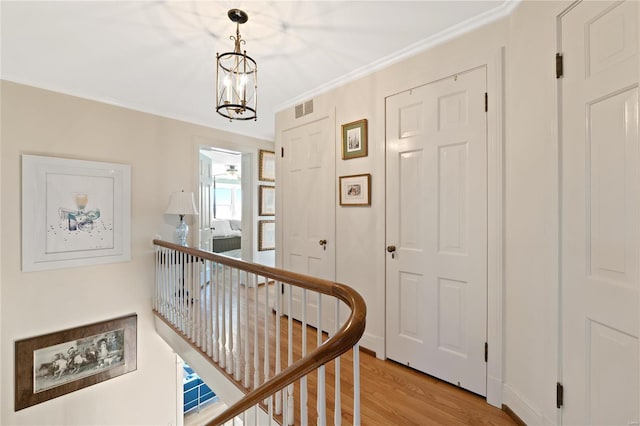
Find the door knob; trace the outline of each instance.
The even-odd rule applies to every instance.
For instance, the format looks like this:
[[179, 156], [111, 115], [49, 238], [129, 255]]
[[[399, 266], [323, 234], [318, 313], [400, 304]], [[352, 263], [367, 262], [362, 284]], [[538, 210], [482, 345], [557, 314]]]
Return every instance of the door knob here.
[[396, 247], [394, 245], [391, 245], [387, 246], [387, 252], [391, 253], [393, 260], [395, 257]]
[[321, 240], [319, 240], [319, 245], [321, 245], [325, 251], [326, 249], [327, 240], [323, 239]]

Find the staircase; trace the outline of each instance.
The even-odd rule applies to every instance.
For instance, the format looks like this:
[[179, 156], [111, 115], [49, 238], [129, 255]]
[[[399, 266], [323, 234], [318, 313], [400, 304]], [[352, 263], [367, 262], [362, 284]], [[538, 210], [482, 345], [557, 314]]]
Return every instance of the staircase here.
[[[154, 310], [158, 333], [179, 353], [191, 353], [189, 363], [216, 391], [229, 408], [207, 424], [213, 425], [240, 424], [320, 425], [349, 423], [360, 425], [359, 347], [358, 342], [365, 329], [366, 306], [361, 296], [348, 286], [329, 281], [293, 273], [154, 239], [156, 279]], [[333, 304], [332, 318], [323, 318], [323, 304]], [[350, 350], [352, 361], [347, 365], [341, 362], [341, 356]], [[314, 301], [314, 318], [308, 316], [309, 299]], [[332, 324], [330, 331], [324, 325], [321, 331], [310, 325]]]

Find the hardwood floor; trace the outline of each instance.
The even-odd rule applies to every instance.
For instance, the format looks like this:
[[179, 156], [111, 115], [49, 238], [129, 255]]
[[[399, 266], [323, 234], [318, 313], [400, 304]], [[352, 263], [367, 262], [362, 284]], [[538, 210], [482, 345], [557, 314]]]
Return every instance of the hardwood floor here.
[[505, 412], [486, 403], [484, 398], [391, 361], [383, 361], [363, 352], [361, 352], [361, 407], [362, 424], [375, 425], [451, 425], [455, 424], [476, 425], [514, 425], [515, 423]]
[[[361, 425], [513, 425], [517, 424], [505, 412], [488, 404], [484, 398], [417, 371], [391, 361], [382, 361], [365, 351], [360, 351]], [[340, 358], [342, 423], [346, 425], [353, 423], [353, 352], [349, 351]], [[327, 400], [327, 424], [334, 424], [335, 364], [335, 360], [326, 365], [325, 380]], [[308, 424], [315, 425], [317, 421], [315, 417], [316, 407], [317, 371], [307, 376], [308, 406]], [[301, 358], [302, 325], [293, 320], [293, 343], [294, 360]], [[253, 335], [255, 324], [252, 309], [256, 300], [256, 289], [246, 289], [241, 285], [241, 293], [247, 292], [249, 303], [249, 334]], [[281, 317], [280, 326], [282, 344], [283, 364], [287, 358], [287, 317]], [[300, 424], [300, 382], [294, 385], [296, 424]], [[307, 350], [311, 352], [316, 346], [316, 329], [307, 326]], [[268, 333], [270, 342], [275, 341], [275, 314], [270, 308]], [[261, 313], [257, 323], [261, 346], [263, 342], [264, 318]], [[264, 286], [259, 286], [257, 300], [262, 313], [264, 306]], [[275, 361], [273, 347], [270, 352], [269, 375], [273, 377]], [[263, 369], [264, 361], [263, 350], [259, 347], [259, 370]], [[270, 301], [273, 301], [273, 286], [269, 285]], [[252, 361], [255, 352], [252, 346], [250, 350]], [[253, 379], [253, 361], [249, 367]], [[233, 326], [234, 337], [238, 328]], [[323, 332], [323, 341], [328, 337]]]

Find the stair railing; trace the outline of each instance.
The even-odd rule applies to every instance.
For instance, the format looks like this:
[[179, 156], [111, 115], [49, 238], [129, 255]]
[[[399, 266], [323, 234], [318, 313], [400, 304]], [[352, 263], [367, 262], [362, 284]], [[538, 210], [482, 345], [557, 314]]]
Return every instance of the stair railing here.
[[[359, 341], [365, 329], [366, 305], [358, 293], [346, 285], [248, 262], [155, 239], [156, 287], [154, 302], [154, 313], [184, 338], [243, 391], [245, 396], [207, 424], [213, 425], [232, 424], [239, 418], [243, 425], [273, 423], [287, 425], [312, 423], [322, 425], [329, 423], [340, 425], [344, 419], [355, 425], [360, 425]], [[353, 359], [352, 367], [341, 364], [340, 356], [350, 351]], [[352, 376], [343, 388], [343, 371]], [[353, 395], [342, 397], [353, 383]]]

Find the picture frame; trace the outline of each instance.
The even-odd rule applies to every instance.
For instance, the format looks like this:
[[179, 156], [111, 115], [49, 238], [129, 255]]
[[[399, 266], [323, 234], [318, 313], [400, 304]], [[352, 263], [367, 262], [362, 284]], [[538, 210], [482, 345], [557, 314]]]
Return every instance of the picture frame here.
[[371, 174], [357, 174], [359, 175], [340, 176], [339, 180], [340, 206], [371, 206]]
[[109, 163], [22, 154], [22, 272], [28, 272], [115, 262], [122, 262], [131, 260], [131, 165]]
[[362, 157], [366, 157], [368, 153], [367, 119], [362, 119], [342, 125], [342, 159], [345, 160]]
[[261, 185], [259, 187], [259, 216], [275, 216], [275, 186]]
[[137, 370], [137, 314], [131, 314], [126, 316], [16, 341], [15, 346], [15, 412], [23, 409], [133, 371]]
[[275, 152], [271, 151], [263, 150], [259, 150], [259, 181], [275, 182]]
[[275, 250], [275, 220], [258, 220], [258, 251], [262, 251]]

